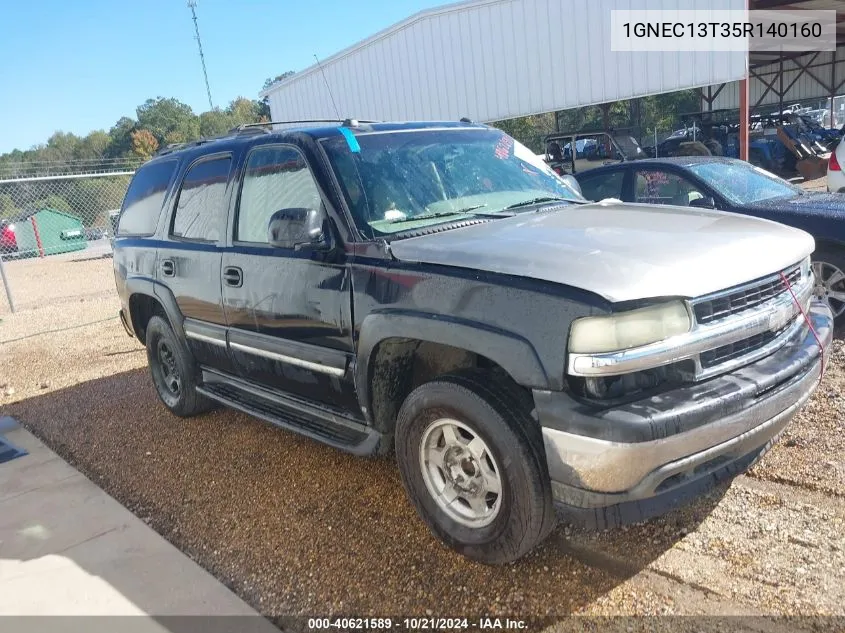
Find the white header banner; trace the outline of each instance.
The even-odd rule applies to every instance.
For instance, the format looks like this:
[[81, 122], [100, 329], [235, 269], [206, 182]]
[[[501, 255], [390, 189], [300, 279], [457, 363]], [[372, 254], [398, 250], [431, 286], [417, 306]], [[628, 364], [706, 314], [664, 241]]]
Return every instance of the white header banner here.
[[830, 10], [703, 10], [611, 10], [611, 50], [617, 52], [715, 52], [795, 52], [832, 51], [836, 49], [836, 11]]

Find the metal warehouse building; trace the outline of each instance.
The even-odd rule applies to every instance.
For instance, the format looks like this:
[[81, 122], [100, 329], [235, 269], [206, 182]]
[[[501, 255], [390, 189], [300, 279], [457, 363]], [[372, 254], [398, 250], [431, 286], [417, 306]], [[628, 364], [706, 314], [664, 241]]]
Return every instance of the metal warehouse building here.
[[[843, 86], [845, 75], [845, 51], [797, 56], [733, 52], [612, 52], [610, 44], [610, 11], [635, 9], [736, 10], [753, 9], [845, 9], [842, 0], [476, 0], [423, 11], [266, 89], [273, 120], [354, 118], [380, 120], [454, 120], [464, 117], [487, 122], [699, 87], [704, 108], [739, 107], [747, 117], [746, 96], [750, 92], [753, 99], [748, 105], [814, 96], [830, 97]], [[844, 13], [840, 17], [840, 43], [845, 24]]]

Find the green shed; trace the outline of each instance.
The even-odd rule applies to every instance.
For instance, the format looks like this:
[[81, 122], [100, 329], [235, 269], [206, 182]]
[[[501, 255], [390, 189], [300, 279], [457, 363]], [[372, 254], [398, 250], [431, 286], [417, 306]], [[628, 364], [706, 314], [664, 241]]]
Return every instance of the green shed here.
[[16, 240], [19, 254], [31, 256], [43, 256], [82, 250], [88, 246], [85, 237], [84, 226], [79, 218], [69, 213], [48, 208], [37, 211], [24, 213], [14, 218]]

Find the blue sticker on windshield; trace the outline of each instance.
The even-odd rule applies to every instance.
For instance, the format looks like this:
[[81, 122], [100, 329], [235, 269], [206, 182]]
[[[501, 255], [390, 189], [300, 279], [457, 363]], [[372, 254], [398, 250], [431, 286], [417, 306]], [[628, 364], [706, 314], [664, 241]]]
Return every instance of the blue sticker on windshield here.
[[353, 134], [348, 128], [344, 127], [340, 127], [339, 130], [345, 138], [351, 152], [356, 153], [360, 152], [360, 148], [359, 144], [357, 140]]

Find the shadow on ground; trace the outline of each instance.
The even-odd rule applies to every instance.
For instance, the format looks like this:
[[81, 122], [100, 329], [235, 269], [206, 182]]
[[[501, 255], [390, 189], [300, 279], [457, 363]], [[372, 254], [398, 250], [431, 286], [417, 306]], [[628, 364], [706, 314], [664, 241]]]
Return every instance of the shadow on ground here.
[[[647, 524], [601, 537], [623, 553], [625, 564], [575, 544], [566, 527], [562, 525], [545, 544], [516, 564], [490, 568], [466, 560], [435, 541], [406, 501], [393, 460], [356, 458], [226, 409], [191, 419], [175, 418], [159, 403], [145, 370], [135, 370], [96, 380], [12, 404], [4, 412], [17, 418], [43, 441], [267, 616], [343, 614], [366, 615], [477, 615], [565, 616], [585, 606], [656, 559], [709, 514], [721, 496], [718, 492], [670, 516], [667, 522], [677, 527], [654, 539]], [[93, 575], [101, 572], [93, 562], [77, 561]]]

